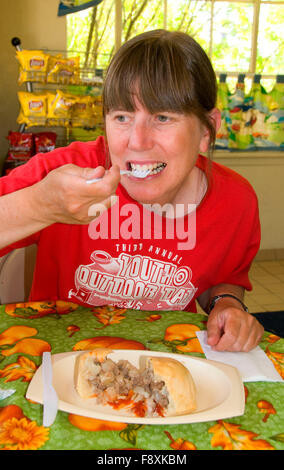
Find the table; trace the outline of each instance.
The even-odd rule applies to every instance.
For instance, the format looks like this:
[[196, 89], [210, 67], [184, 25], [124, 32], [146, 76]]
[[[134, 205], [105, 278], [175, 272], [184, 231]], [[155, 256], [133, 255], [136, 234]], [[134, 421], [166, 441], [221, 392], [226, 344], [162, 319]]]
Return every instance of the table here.
[[[59, 411], [53, 425], [49, 429], [42, 426], [42, 405], [25, 399], [26, 389], [40, 364], [43, 351], [50, 351], [54, 354], [69, 351], [91, 349], [97, 347], [109, 347], [113, 349], [144, 349], [205, 357], [196, 336], [196, 330], [206, 328], [207, 315], [182, 312], [154, 312], [120, 309], [109, 307], [86, 308], [76, 304], [60, 301], [0, 305], [0, 390], [11, 390], [15, 392], [0, 401], [0, 449], [11, 450], [62, 450], [66, 449], [81, 450], [102, 450], [125, 449], [182, 451], [190, 450], [284, 450], [284, 383], [255, 382], [245, 383], [246, 406], [244, 415], [229, 419], [191, 424], [173, 425], [145, 425], [111, 422], [82, 417]], [[284, 339], [265, 331], [261, 346], [273, 362], [280, 375], [284, 378]]]

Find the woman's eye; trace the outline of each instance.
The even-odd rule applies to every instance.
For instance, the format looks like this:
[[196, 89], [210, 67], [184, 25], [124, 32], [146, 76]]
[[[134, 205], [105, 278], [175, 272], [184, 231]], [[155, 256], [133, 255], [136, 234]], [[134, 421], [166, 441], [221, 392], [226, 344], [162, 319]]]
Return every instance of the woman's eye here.
[[168, 121], [169, 119], [169, 117], [165, 115], [158, 115], [157, 117], [158, 121], [163, 123]]
[[117, 115], [116, 117], [115, 115], [115, 120], [121, 123], [127, 122], [126, 121], [127, 117], [124, 115]]

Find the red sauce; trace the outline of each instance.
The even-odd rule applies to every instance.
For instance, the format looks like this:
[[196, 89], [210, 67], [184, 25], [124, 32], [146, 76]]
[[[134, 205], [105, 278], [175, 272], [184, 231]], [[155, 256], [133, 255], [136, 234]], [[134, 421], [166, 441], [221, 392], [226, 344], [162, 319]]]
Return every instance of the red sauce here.
[[147, 407], [145, 401], [146, 400], [141, 400], [137, 402], [134, 402], [132, 408], [132, 409], [135, 415], [139, 417], [144, 417], [146, 413], [147, 409]]
[[164, 417], [164, 409], [159, 403], [155, 402], [155, 411], [159, 416]]
[[113, 401], [107, 403], [110, 405], [115, 409], [120, 409], [124, 407], [126, 407], [132, 404], [133, 402], [132, 398], [133, 394], [133, 393], [131, 390], [125, 398], [119, 398]]
[[[133, 401], [132, 396], [133, 398], [133, 391], [130, 391], [126, 397], [124, 398], [119, 398], [113, 401], [110, 401], [107, 403], [115, 409], [118, 410], [125, 407], [130, 407], [134, 414], [138, 417], [144, 417], [146, 413], [147, 409], [146, 400], [141, 400], [137, 402]], [[155, 402], [155, 408], [154, 410], [159, 416], [164, 417], [164, 409], [159, 403]]]

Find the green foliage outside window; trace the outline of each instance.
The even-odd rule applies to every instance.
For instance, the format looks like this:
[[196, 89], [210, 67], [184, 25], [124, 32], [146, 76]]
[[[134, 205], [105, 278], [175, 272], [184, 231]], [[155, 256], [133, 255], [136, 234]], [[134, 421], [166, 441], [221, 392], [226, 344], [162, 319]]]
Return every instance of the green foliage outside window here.
[[[166, 4], [166, 29], [184, 31], [196, 38], [210, 56], [215, 69], [220, 72], [226, 71], [249, 72], [263, 74], [280, 74], [283, 69], [284, 43], [283, 34], [284, 12], [284, 4], [283, 0], [261, 3], [258, 23], [257, 52], [255, 64], [251, 64], [251, 56], [253, 44], [253, 32], [254, 2], [243, 2], [215, 1], [213, 6], [211, 0], [144, 0], [122, 0], [122, 42], [146, 30], [161, 28], [165, 27], [165, 2]], [[73, 14], [67, 16], [68, 44], [68, 50], [77, 51], [87, 51], [82, 56], [82, 65], [92, 67], [105, 68], [115, 49], [115, 0], [105, 0], [96, 7]]]

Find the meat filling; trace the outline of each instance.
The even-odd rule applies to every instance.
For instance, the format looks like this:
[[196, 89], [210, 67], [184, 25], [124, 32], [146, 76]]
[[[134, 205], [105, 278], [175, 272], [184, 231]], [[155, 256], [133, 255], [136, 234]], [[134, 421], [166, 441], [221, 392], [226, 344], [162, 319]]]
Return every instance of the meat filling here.
[[141, 371], [138, 369], [127, 360], [121, 360], [116, 363], [108, 358], [102, 363], [92, 358], [91, 372], [91, 376], [88, 380], [93, 389], [93, 392], [99, 404], [108, 404], [113, 405], [120, 400], [124, 400], [125, 406], [128, 405], [135, 412], [136, 407], [130, 406], [139, 403], [143, 403], [143, 415], [148, 416], [163, 415], [162, 410], [167, 408], [169, 401], [167, 390], [163, 381], [155, 379], [152, 369], [149, 367]]

